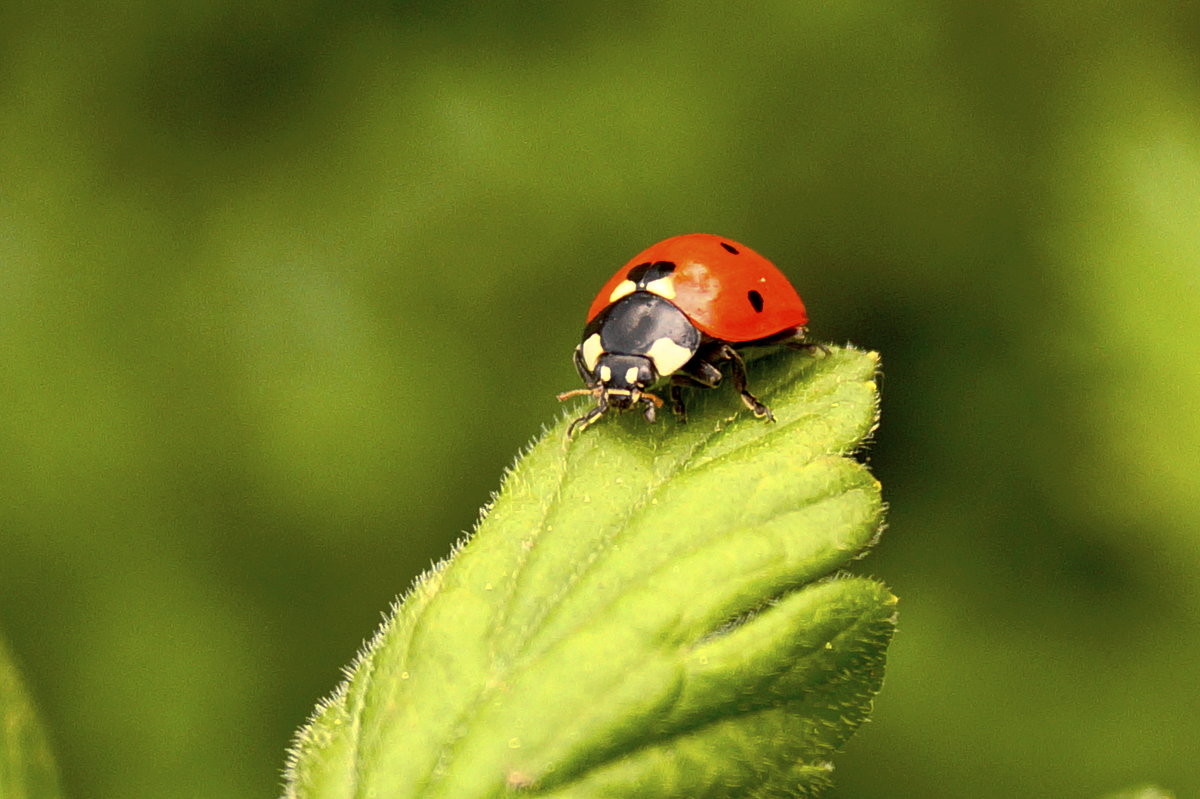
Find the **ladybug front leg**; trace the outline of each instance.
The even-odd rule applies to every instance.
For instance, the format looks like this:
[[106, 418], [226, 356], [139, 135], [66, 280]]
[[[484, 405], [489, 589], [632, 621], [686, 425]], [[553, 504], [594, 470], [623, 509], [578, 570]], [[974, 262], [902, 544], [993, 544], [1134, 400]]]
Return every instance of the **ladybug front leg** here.
[[722, 375], [719, 369], [708, 361], [701, 358], [694, 358], [686, 364], [671, 378], [670, 395], [672, 410], [681, 423], [685, 423], [687, 419], [686, 408], [683, 402], [683, 396], [682, 387], [689, 386], [707, 388], [715, 388], [722, 381]]
[[576, 348], [573, 359], [574, 364], [583, 382], [590, 388], [594, 388], [597, 382], [593, 376], [589, 373], [584, 362], [582, 352], [580, 348]]
[[649, 395], [644, 395], [641, 401], [643, 408], [643, 413], [645, 420], [649, 423], [654, 423], [656, 420], [656, 410], [661, 400], [657, 401]]
[[723, 344], [714, 352], [714, 357], [729, 361], [735, 387], [738, 391], [742, 400], [757, 418], [762, 418], [771, 422], [776, 421], [771, 410], [749, 391], [744, 360], [736, 350], [728, 344]]
[[584, 415], [574, 420], [567, 430], [567, 438], [572, 439], [592, 424], [604, 414], [608, 409], [608, 399], [606, 394], [602, 390], [597, 397], [597, 404]]

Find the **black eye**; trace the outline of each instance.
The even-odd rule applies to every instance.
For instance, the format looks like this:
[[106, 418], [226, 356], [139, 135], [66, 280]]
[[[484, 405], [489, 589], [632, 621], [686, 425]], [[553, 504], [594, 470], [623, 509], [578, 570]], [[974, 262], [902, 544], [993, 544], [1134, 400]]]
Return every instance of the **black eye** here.
[[756, 312], [762, 312], [764, 305], [764, 301], [762, 295], [756, 290], [749, 291], [747, 296], [751, 304]]
[[739, 251], [734, 247], [728, 243], [722, 241], [721, 245], [725, 250], [732, 254], [739, 254]]

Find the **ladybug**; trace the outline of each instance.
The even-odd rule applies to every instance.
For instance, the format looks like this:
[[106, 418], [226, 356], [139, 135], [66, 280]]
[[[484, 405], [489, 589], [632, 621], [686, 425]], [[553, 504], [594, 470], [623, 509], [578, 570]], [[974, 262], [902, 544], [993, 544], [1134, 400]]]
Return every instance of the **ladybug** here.
[[634, 257], [604, 285], [590, 306], [581, 342], [574, 351], [574, 363], [587, 388], [561, 393], [559, 400], [584, 394], [594, 396], [597, 405], [570, 424], [568, 438], [587, 428], [612, 407], [621, 411], [640, 406], [648, 422], [653, 422], [663, 400], [646, 389], [668, 379], [672, 411], [683, 421], [687, 419], [681, 391], [682, 386], [716, 387], [724, 377], [718, 365], [726, 363], [742, 400], [756, 417], [774, 422], [772, 411], [748, 390], [745, 364], [739, 351], [745, 347], [778, 344], [804, 349], [825, 348], [805, 342], [806, 309], [795, 289], [770, 261], [737, 241], [710, 234], [687, 234], [660, 241]]

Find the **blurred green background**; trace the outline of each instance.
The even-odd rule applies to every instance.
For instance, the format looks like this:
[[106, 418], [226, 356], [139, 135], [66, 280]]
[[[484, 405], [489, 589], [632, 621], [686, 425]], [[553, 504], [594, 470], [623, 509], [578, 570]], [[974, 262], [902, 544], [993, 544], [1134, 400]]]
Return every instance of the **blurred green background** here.
[[1148, 779], [1200, 796], [1200, 366], [1200, 15], [1192, 4], [1139, 2], [613, 3], [88, 3], [66, 0], [0, 8], [0, 622], [51, 729], [69, 795], [89, 798], [274, 796], [288, 739], [408, 582], [469, 528], [517, 450], [560, 412], [553, 395], [578, 383], [569, 361], [591, 296], [614, 269], [646, 245], [679, 232], [712, 231], [745, 242], [777, 262], [806, 297], [817, 338], [878, 348], [884, 355], [884, 420], [871, 459], [892, 506], [889, 532], [861, 570], [884, 577], [901, 597], [902, 625], [876, 715], [838, 762], [836, 797], [1088, 797]]

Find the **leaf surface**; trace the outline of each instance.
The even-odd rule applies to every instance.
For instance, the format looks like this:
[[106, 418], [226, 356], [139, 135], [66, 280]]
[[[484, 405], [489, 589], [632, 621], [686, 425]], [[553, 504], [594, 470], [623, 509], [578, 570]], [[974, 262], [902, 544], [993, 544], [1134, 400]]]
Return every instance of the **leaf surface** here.
[[4, 799], [57, 799], [61, 796], [57, 772], [43, 728], [4, 641], [0, 638], [0, 796]]
[[288, 771], [287, 796], [320, 799], [363, 797], [482, 799], [501, 796], [588, 797], [730, 797], [810, 794], [829, 782], [829, 757], [864, 719], [882, 680], [885, 651], [894, 626], [895, 598], [878, 582], [836, 573], [871, 545], [883, 524], [879, 483], [852, 457], [877, 423], [876, 354], [845, 348], [820, 357], [785, 350], [750, 366], [753, 386], [779, 419], [774, 425], [752, 418], [729, 388], [691, 393], [688, 425], [668, 418], [649, 426], [636, 414], [604, 419], [570, 443], [563, 437], [569, 413], [516, 463], [469, 542], [418, 581], [349, 670], [347, 680], [299, 733]]

